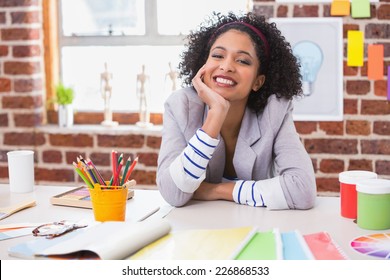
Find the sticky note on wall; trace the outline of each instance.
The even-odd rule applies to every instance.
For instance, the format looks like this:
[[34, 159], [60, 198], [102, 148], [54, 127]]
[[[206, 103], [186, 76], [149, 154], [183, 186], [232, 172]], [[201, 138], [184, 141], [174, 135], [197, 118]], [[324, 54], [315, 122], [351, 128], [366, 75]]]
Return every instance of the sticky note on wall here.
[[384, 66], [384, 46], [379, 44], [377, 45], [368, 45], [368, 78], [372, 80], [379, 80], [383, 79], [384, 71], [383, 72]]
[[351, 16], [354, 18], [370, 18], [371, 14], [370, 13], [370, 0], [351, 0]]
[[350, 1], [348, 0], [333, 0], [331, 4], [331, 8], [330, 13], [332, 16], [343, 16], [350, 15]]
[[347, 40], [347, 65], [350, 66], [363, 66], [364, 47], [364, 43], [363, 32], [359, 31], [348, 31]]

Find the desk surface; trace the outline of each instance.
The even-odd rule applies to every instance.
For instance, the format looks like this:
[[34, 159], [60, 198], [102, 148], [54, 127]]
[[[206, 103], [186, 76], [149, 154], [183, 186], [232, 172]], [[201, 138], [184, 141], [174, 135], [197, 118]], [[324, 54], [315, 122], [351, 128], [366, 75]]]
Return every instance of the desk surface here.
[[[350, 241], [359, 236], [386, 231], [373, 231], [360, 229], [351, 219], [347, 219], [340, 216], [340, 202], [338, 197], [318, 197], [314, 209], [302, 211], [298, 210], [270, 211], [265, 208], [256, 208], [225, 201], [192, 201], [184, 207], [173, 209], [165, 218], [171, 225], [173, 230], [230, 228], [248, 226], [257, 226], [261, 230], [269, 230], [277, 227], [280, 231], [298, 230], [303, 234], [307, 234], [322, 231], [328, 232], [350, 259], [377, 259], [358, 254], [349, 245]], [[34, 192], [23, 194], [10, 193], [8, 185], [0, 185], [0, 208], [32, 198], [36, 198], [37, 206], [19, 212], [7, 218], [0, 221], [0, 225], [15, 223], [43, 223], [63, 220], [93, 220], [93, 213], [91, 209], [86, 209], [51, 205], [49, 200], [52, 196], [71, 189], [71, 187], [47, 186], [36, 186]], [[156, 217], [165, 215], [166, 209], [169, 208], [157, 190], [135, 190], [134, 198], [129, 200], [127, 206], [126, 221], [137, 221], [146, 213], [150, 213], [159, 206], [161, 210], [150, 217]], [[26, 236], [0, 241], [0, 259], [9, 259], [7, 249], [11, 246], [30, 240], [33, 236]]]

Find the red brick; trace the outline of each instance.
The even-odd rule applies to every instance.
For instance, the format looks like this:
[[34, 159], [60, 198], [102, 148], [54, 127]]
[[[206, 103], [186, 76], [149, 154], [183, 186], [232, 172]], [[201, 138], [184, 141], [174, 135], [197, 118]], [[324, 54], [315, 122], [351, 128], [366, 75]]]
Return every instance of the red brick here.
[[43, 122], [43, 116], [41, 112], [37, 113], [23, 113], [25, 114], [16, 113], [14, 114], [14, 118], [15, 126], [18, 127], [33, 127], [41, 125]]
[[143, 135], [98, 135], [98, 146], [105, 147], [124, 147], [135, 148], [139, 148], [143, 147], [145, 140], [145, 136]]
[[60, 151], [52, 150], [42, 151], [42, 156], [43, 162], [48, 163], [61, 163], [62, 161], [62, 154]]
[[4, 71], [6, 74], [15, 75], [24, 75], [22, 74], [29, 75], [39, 73], [40, 73], [41, 69], [40, 63], [38, 62], [5, 62], [4, 65]]
[[365, 95], [370, 92], [370, 82], [368, 81], [352, 81], [350, 80], [346, 82], [346, 90], [348, 94], [355, 95]]
[[41, 79], [37, 78], [38, 79], [18, 79], [14, 80], [14, 91], [17, 92], [21, 93], [24, 92], [30, 92], [35, 91], [42, 90], [43, 85]]
[[40, 56], [41, 54], [41, 50], [40, 46], [36, 45], [29, 45], [25, 46], [15, 46], [12, 48], [14, 57], [31, 57]]
[[[137, 113], [114, 113], [113, 115], [113, 119], [121, 124], [135, 124], [138, 120], [139, 122], [139, 114]], [[152, 123], [152, 120], [151, 121]]]
[[11, 80], [6, 78], [0, 78], [0, 92], [7, 92], [11, 91]]
[[327, 153], [328, 154], [357, 154], [358, 150], [357, 151], [357, 146], [358, 142], [354, 139], [304, 139], [304, 145], [307, 151], [312, 154], [318, 153], [321, 154]]
[[144, 185], [156, 185], [156, 173], [155, 171], [151, 171], [139, 170], [134, 169], [133, 173], [131, 175], [131, 179], [135, 179], [137, 183], [137, 184]]
[[388, 24], [384, 23], [385, 24], [377, 23], [368, 23], [370, 24], [366, 24], [364, 34], [366, 39], [388, 39], [390, 36], [390, 29], [388, 28]]
[[369, 135], [371, 132], [371, 126], [369, 121], [351, 120], [347, 120], [346, 123], [346, 132], [347, 134], [356, 135]]
[[0, 2], [0, 7], [23, 7], [37, 6], [40, 4], [39, 0], [4, 0]]
[[0, 12], [0, 24], [5, 24], [6, 22], [6, 13], [4, 12]]
[[40, 38], [40, 31], [39, 29], [27, 28], [10, 28], [6, 29], [2, 29], [2, 40], [5, 41], [26, 40], [39, 40]]
[[161, 137], [149, 136], [147, 136], [146, 141], [147, 148], [148, 147], [156, 149], [159, 149], [161, 146], [161, 139], [162, 141]]
[[344, 123], [342, 122], [320, 122], [319, 124], [319, 128], [324, 131], [325, 131], [327, 135], [343, 135], [344, 131]]
[[95, 152], [90, 154], [90, 158], [95, 165], [98, 166], [110, 166], [111, 164], [111, 155], [108, 153], [101, 153]]
[[293, 17], [318, 17], [318, 13], [319, 7], [318, 5], [294, 5], [293, 13]]
[[92, 147], [93, 145], [93, 137], [89, 135], [85, 134], [50, 134], [49, 137], [49, 141], [51, 145], [55, 146], [76, 147]]
[[139, 163], [144, 164], [146, 166], [157, 166], [157, 162], [158, 154], [156, 153], [142, 153], [142, 152], [138, 154], [139, 158]]
[[277, 17], [287, 17], [288, 13], [288, 6], [284, 5], [279, 5], [277, 9]]
[[8, 119], [8, 114], [4, 113], [6, 114], [0, 113], [0, 127], [7, 127], [9, 126]]
[[308, 122], [300, 121], [296, 121], [294, 122], [297, 132], [300, 134], [310, 134], [317, 131], [317, 122]]
[[375, 170], [378, 175], [390, 175], [390, 160], [377, 160], [375, 166]]
[[42, 107], [43, 103], [42, 102], [42, 95], [38, 95], [40, 96], [4, 96], [2, 99], [2, 104], [3, 108], [14, 109], [32, 109]]
[[349, 165], [348, 170], [362, 170], [373, 171], [373, 164], [372, 160], [363, 160], [365, 159], [357, 160], [352, 160], [352, 158], [349, 162]]
[[343, 160], [331, 159], [322, 159], [320, 163], [320, 168], [321, 172], [328, 173], [339, 173], [343, 171], [344, 171], [344, 162]]
[[338, 180], [338, 178], [316, 178], [317, 190], [319, 192], [339, 192], [340, 190], [340, 184]]
[[387, 5], [383, 4], [379, 6], [377, 12], [377, 16], [379, 20], [390, 20], [390, 5]]
[[8, 167], [6, 166], [0, 166], [0, 178], [4, 178], [8, 179], [9, 177], [8, 171]]
[[32, 11], [30, 12], [11, 12], [11, 20], [12, 24], [31, 23], [39, 23], [40, 21], [40, 17], [39, 19], [40, 13], [36, 11]]
[[390, 155], [390, 140], [361, 140], [361, 153], [364, 154], [375, 154]]
[[389, 115], [390, 113], [390, 102], [383, 100], [362, 100], [361, 103], [361, 114], [364, 115]]
[[52, 182], [74, 182], [75, 178], [75, 171], [72, 169], [50, 169], [38, 167], [36, 167], [35, 170], [35, 179], [38, 183], [43, 181]]
[[3, 57], [8, 55], [8, 46], [1, 45], [0, 48], [0, 57]]
[[[104, 120], [104, 116], [103, 113], [99, 113], [81, 112], [76, 112], [74, 116], [74, 123], [77, 124], [99, 124]], [[53, 112], [55, 113], [51, 116], [55, 118], [50, 118], [50, 122], [53, 123], [58, 123], [57, 116], [57, 112]]]
[[161, 125], [163, 122], [163, 114], [161, 113], [151, 113], [150, 116], [150, 122], [156, 125]]
[[4, 133], [4, 144], [6, 145], [19, 146], [40, 146], [46, 143], [45, 138], [43, 134], [42, 133], [24, 132], [19, 133], [17, 132], [11, 132], [7, 133]]
[[355, 99], [344, 99], [344, 114], [357, 114], [358, 112], [358, 101]]
[[[360, 67], [360, 73], [362, 77], [367, 77], [368, 75], [368, 65], [367, 61], [364, 61], [363, 66]], [[367, 56], [367, 46], [365, 49], [364, 57], [366, 58]]]
[[384, 135], [390, 135], [390, 121], [374, 121], [374, 126], [373, 131], [375, 134]]
[[378, 81], [374, 81], [374, 94], [377, 96], [382, 96], [386, 97], [387, 95], [387, 80], [376, 80]]

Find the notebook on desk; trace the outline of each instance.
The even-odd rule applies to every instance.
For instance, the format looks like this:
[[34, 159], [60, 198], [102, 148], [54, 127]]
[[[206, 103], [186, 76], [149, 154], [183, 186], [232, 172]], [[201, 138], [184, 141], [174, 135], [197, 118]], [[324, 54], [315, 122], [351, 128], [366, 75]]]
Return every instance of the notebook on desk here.
[[[86, 186], [82, 186], [66, 192], [61, 193], [50, 198], [50, 200], [51, 204], [55, 205], [75, 207], [86, 208], [92, 209], [92, 204], [89, 191], [87, 187]], [[127, 199], [133, 198], [134, 194], [134, 190], [130, 188], [128, 188], [128, 192]]]

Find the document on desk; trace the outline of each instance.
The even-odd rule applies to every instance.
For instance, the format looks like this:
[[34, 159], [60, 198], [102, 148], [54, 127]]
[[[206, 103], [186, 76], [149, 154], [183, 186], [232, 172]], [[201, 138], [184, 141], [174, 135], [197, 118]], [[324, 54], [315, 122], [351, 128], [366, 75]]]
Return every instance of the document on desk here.
[[123, 222], [105, 222], [83, 229], [76, 230], [59, 237], [51, 239], [47, 239], [44, 237], [36, 237], [34, 240], [14, 246], [8, 249], [8, 254], [13, 257], [28, 259], [43, 258], [70, 259], [93, 259], [116, 260], [124, 259], [150, 243], [168, 234], [170, 230], [170, 225], [164, 220], [145, 221], [135, 223]]

